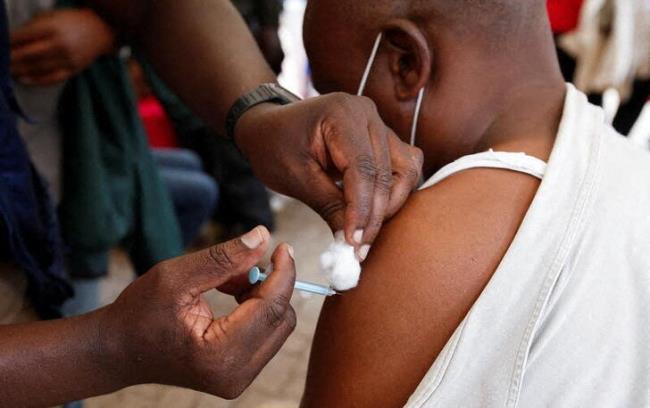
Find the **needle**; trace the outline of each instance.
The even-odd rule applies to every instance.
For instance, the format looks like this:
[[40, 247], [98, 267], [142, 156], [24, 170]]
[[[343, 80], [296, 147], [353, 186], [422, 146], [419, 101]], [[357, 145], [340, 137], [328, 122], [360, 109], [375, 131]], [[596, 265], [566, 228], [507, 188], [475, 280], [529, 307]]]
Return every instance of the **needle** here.
[[[295, 283], [295, 289], [305, 292], [307, 292], [324, 296], [331, 296], [337, 294], [332, 288], [326, 286], [297, 280]], [[256, 284], [256, 283], [265, 281], [268, 277], [268, 275], [260, 271], [259, 267], [253, 267], [249, 272], [248, 276], [250, 284]]]

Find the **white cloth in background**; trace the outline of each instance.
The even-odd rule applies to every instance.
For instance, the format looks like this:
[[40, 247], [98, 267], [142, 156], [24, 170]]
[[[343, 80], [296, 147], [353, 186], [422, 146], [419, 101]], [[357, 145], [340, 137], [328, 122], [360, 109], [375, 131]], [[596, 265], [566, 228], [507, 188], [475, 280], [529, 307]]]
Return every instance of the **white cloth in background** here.
[[312, 84], [308, 59], [305, 51], [302, 36], [302, 29], [305, 9], [307, 4], [307, 0], [284, 0], [282, 12], [279, 21], [279, 29], [278, 34], [285, 56], [282, 65], [281, 72], [278, 77], [278, 82], [285, 87], [300, 97], [305, 98], [318, 95]]
[[556, 142], [540, 187], [513, 241], [490, 281], [431, 367], [408, 402], [409, 407], [650, 407], [650, 187], [650, 154], [634, 146], [604, 123], [602, 110], [588, 103], [584, 95], [569, 84], [563, 114]]
[[577, 60], [574, 82], [577, 88], [586, 93], [601, 93], [611, 87], [616, 89], [625, 101], [631, 93], [632, 83], [635, 78], [650, 78], [650, 8], [647, 0], [586, 0], [582, 6], [579, 24], [575, 31], [564, 35], [560, 40], [560, 46]]

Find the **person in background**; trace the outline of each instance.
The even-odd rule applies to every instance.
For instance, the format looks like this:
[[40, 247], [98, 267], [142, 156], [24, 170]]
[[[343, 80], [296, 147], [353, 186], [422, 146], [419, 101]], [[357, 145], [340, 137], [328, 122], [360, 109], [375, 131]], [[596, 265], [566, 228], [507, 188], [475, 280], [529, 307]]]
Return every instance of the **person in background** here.
[[263, 225], [272, 232], [274, 228], [274, 219], [269, 202], [269, 194], [263, 183], [254, 175], [250, 164], [231, 140], [227, 140], [220, 136], [204, 121], [197, 117], [163, 81], [143, 56], [137, 54], [132, 63], [133, 68], [137, 63], [138, 70], [131, 71], [136, 75], [139, 86], [146, 90], [149, 101], [156, 99], [160, 104], [173, 125], [176, 140], [179, 145], [197, 154], [200, 158], [204, 168], [210, 176], [216, 180], [219, 186], [219, 202], [213, 218], [221, 227], [217, 239], [220, 240], [232, 238], [258, 225]]
[[200, 157], [191, 150], [174, 147], [156, 148], [152, 151], [154, 160], [159, 170], [160, 176], [170, 194], [181, 232], [183, 247], [190, 248], [197, 238], [202, 226], [211, 219], [219, 201], [219, 191], [217, 182], [205, 172]]
[[[216, 135], [214, 130], [194, 115], [160, 78], [142, 55], [137, 56], [144, 71], [143, 78], [153, 92], [148, 98], [156, 97], [161, 103], [174, 126], [177, 141], [183, 147], [199, 155], [205, 169], [218, 183], [220, 192], [218, 206], [213, 218], [220, 226], [217, 240], [229, 239], [249, 230], [257, 225], [263, 225], [273, 232], [275, 224], [268, 191], [264, 185], [253, 173], [251, 166], [232, 142]], [[267, 62], [275, 73], [279, 74], [284, 56], [278, 35], [279, 19], [283, 2], [279, 0], [237, 0], [233, 2], [251, 31]]]
[[[140, 97], [140, 111], [155, 110], [158, 118], [162, 115], [161, 104], [174, 129], [174, 142], [164, 142], [174, 147], [181, 146], [199, 156], [202, 166], [219, 184], [219, 201], [213, 217], [220, 227], [217, 240], [229, 239], [262, 224], [270, 231], [274, 230], [275, 224], [268, 191], [264, 185], [254, 174], [250, 165], [233, 142], [217, 135], [214, 130], [192, 112], [164, 82], [141, 54], [130, 60], [131, 73]], [[278, 35], [279, 17], [282, 10], [282, 0], [238, 0], [233, 2], [251, 31], [267, 62], [277, 75], [280, 71], [284, 56]], [[178, 167], [161, 171], [163, 178], [177, 186], [170, 178], [182, 177], [194, 179], [197, 189], [211, 190], [209, 180], [194, 170], [199, 169], [197, 158], [187, 151], [179, 154], [169, 151], [163, 152], [154, 150], [154, 157], [158, 163], [170, 163], [170, 156], [178, 156], [171, 163], [184, 162], [184, 177], [178, 173]], [[196, 219], [203, 213], [199, 208], [206, 208], [208, 203], [194, 203]], [[189, 197], [182, 190], [172, 187], [172, 196]], [[186, 200], [174, 198], [176, 208], [188, 206]], [[197, 223], [181, 220], [181, 227], [184, 231]], [[169, 134], [169, 127], [165, 124], [165, 132]], [[189, 198], [199, 196], [190, 194]], [[191, 169], [192, 175], [186, 173]]]
[[[112, 29], [90, 9], [77, 9], [55, 10], [56, 0], [37, 0], [15, 1], [11, 0], [7, 5], [11, 31], [11, 73], [15, 82], [15, 91], [18, 102], [26, 116], [19, 119], [18, 124], [21, 134], [36, 168], [41, 176], [46, 180], [47, 191], [57, 206], [61, 203], [63, 192], [63, 153], [64, 135], [59, 118], [59, 101], [67, 81], [88, 67], [93, 61], [101, 56], [115, 51], [115, 37]], [[98, 291], [97, 282], [79, 276], [73, 280], [75, 299], [66, 304], [66, 313], [72, 314], [94, 308], [97, 303]], [[37, 307], [37, 312], [43, 317], [55, 316], [58, 311]], [[70, 271], [67, 267], [66, 274]]]
[[188, 149], [180, 148], [175, 128], [163, 106], [155, 96], [145, 78], [140, 64], [133, 58], [129, 58], [128, 63], [129, 72], [136, 94], [139, 115], [143, 122], [154, 159], [159, 169], [161, 177], [171, 196], [182, 233], [184, 248], [189, 247], [196, 239], [202, 225], [212, 217], [218, 203], [219, 189], [215, 180], [204, 171], [202, 160], [197, 153]]
[[115, 37], [111, 28], [91, 10], [54, 10], [56, 0], [9, 0], [7, 6], [10, 28], [13, 32], [11, 60], [11, 73], [15, 81], [15, 94], [26, 117], [18, 122], [19, 129], [36, 167], [47, 182], [50, 194], [56, 203], [60, 202], [62, 191], [62, 138], [57, 111], [58, 101], [66, 81], [90, 65], [97, 57], [115, 51]]
[[65, 314], [77, 314], [94, 309], [99, 303], [99, 278], [108, 272], [108, 253], [114, 246], [123, 245], [129, 250], [138, 272], [142, 273], [159, 261], [181, 254], [183, 249], [178, 225], [169, 196], [159, 179], [155, 165], [144, 142], [144, 132], [138, 118], [121, 61], [117, 55], [117, 42], [114, 30], [93, 11], [87, 8], [72, 8], [77, 3], [67, 1], [49, 2], [32, 0], [24, 2], [12, 2], [10, 10], [14, 23], [11, 38], [12, 53], [11, 66], [12, 74], [19, 84], [18, 95], [27, 115], [36, 121], [36, 127], [26, 120], [19, 122], [25, 131], [30, 152], [41, 173], [50, 180], [53, 195], [59, 199], [59, 213], [66, 248], [66, 272], [73, 277], [76, 297], [65, 305]]

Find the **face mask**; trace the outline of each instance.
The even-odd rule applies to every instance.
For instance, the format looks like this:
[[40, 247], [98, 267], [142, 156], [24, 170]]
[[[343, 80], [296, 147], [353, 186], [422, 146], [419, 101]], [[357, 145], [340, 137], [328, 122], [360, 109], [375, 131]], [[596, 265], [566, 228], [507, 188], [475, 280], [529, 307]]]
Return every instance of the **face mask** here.
[[[358, 96], [362, 96], [366, 86], [368, 78], [382, 39], [382, 33], [380, 32], [376, 39], [360, 83], [357, 94]], [[414, 146], [416, 137], [418, 120], [422, 103], [424, 92], [424, 86], [418, 93], [413, 120], [411, 128], [410, 141], [411, 146]]]

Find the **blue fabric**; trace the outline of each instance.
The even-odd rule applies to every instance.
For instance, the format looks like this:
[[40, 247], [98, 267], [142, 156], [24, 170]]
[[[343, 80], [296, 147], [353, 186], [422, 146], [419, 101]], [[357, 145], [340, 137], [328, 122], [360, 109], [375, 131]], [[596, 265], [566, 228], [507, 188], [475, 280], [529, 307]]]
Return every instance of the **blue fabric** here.
[[62, 307], [63, 316], [70, 317], [88, 313], [103, 306], [101, 296], [101, 286], [105, 279], [106, 278], [72, 278], [72, 285], [74, 289], [75, 296], [64, 303]]
[[189, 246], [196, 238], [200, 228], [212, 215], [216, 209], [219, 193], [216, 181], [203, 171], [201, 160], [195, 153], [186, 149], [154, 149], [152, 154], [160, 172], [160, 175], [170, 194], [182, 233], [184, 246]]
[[62, 248], [57, 220], [45, 187], [30, 161], [28, 154], [16, 127], [16, 115], [20, 113], [12, 88], [9, 67], [9, 45], [8, 24], [4, 0], [0, 0], [0, 200], [0, 255], [2, 259], [14, 261], [26, 274], [28, 279], [28, 294], [34, 307], [43, 318], [52, 318], [61, 316], [58, 310], [61, 303], [72, 295], [72, 290], [65, 277], [62, 259]]
[[203, 172], [203, 165], [200, 157], [194, 152], [190, 150], [181, 148], [155, 148], [153, 151], [154, 160], [159, 167], [182, 169], [192, 171]]

